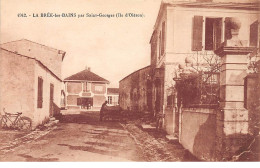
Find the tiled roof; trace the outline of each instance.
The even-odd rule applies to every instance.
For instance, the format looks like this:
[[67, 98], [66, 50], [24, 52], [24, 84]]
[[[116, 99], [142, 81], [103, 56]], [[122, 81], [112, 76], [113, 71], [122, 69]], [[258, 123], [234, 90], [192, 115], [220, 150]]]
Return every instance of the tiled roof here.
[[102, 82], [109, 83], [109, 81], [105, 79], [90, 71], [86, 69], [82, 71], [68, 77], [64, 79], [64, 81], [79, 80], [89, 81]]
[[107, 94], [119, 94], [119, 88], [107, 88]]

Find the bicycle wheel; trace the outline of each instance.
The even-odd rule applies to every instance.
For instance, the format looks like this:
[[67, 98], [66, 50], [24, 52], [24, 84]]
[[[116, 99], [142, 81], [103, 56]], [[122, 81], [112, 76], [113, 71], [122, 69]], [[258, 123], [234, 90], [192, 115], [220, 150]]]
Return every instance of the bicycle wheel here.
[[4, 117], [2, 117], [0, 121], [0, 129], [8, 127], [7, 126], [7, 119]]
[[32, 120], [30, 118], [26, 117], [22, 117], [17, 121], [17, 125], [20, 130], [29, 131], [31, 130], [32, 126]]

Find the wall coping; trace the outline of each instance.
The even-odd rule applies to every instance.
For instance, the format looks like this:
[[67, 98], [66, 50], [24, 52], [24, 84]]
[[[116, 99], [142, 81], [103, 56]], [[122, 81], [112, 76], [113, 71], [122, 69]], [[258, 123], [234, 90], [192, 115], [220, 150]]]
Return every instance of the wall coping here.
[[230, 54], [235, 55], [233, 54], [245, 55], [251, 53], [255, 50], [255, 47], [245, 47], [229, 46], [224, 46], [224, 44], [222, 44], [221, 47], [218, 48], [218, 49], [214, 51], [215, 53], [216, 54], [221, 57], [223, 57], [225, 55]]
[[217, 110], [218, 109], [203, 108], [182, 108], [182, 112], [186, 112], [197, 113], [212, 114], [216, 114]]

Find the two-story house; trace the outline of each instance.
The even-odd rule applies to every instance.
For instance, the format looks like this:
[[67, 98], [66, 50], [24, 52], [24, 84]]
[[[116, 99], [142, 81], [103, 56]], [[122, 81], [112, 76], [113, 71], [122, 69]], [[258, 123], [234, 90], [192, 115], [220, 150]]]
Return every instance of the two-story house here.
[[231, 38], [231, 20], [237, 20], [240, 24], [240, 30], [238, 37], [241, 41], [241, 45], [246, 46], [259, 47], [259, 2], [256, 0], [247, 0], [249, 1], [237, 0], [163, 0], [160, 7], [159, 13], [154, 26], [154, 30], [150, 41], [151, 47], [151, 75], [153, 83], [153, 95], [152, 93], [153, 104], [159, 105], [158, 109], [153, 110], [164, 114], [164, 127], [168, 134], [173, 134], [178, 137], [184, 147], [200, 158], [210, 160], [214, 158], [216, 131], [216, 112], [211, 109], [182, 109], [178, 100], [176, 90], [176, 81], [172, 80], [176, 78], [179, 70], [185, 68], [188, 64], [192, 64], [194, 68], [208, 64], [212, 64], [208, 61], [217, 57], [214, 52], [221, 44]]
[[109, 83], [109, 81], [103, 78], [92, 72], [91, 72], [90, 68], [88, 68], [84, 70], [68, 77], [64, 79], [65, 87], [65, 101], [66, 107], [67, 109], [92, 110], [99, 110], [103, 103], [106, 101], [107, 97], [107, 86]]

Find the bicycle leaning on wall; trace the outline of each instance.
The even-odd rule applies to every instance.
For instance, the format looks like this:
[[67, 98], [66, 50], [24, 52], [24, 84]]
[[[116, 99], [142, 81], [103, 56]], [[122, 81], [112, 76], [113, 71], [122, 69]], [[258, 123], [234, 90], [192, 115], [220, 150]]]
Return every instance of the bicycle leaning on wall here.
[[7, 113], [4, 108], [3, 110], [5, 114], [0, 117], [0, 129], [3, 128], [9, 128], [16, 129], [24, 131], [30, 131], [32, 127], [32, 121], [29, 117], [21, 116], [22, 114], [22, 112], [12, 113]]

